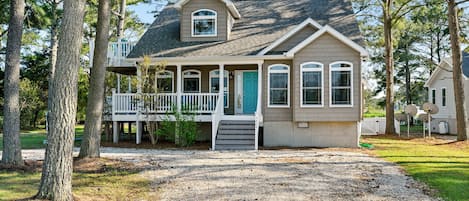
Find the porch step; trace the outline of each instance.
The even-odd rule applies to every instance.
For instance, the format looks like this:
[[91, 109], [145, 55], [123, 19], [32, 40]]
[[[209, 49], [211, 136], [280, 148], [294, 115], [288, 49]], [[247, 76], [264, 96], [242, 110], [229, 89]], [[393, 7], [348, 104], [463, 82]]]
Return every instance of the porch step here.
[[235, 125], [227, 124], [223, 124], [221, 125], [220, 126], [220, 130], [255, 130], [255, 125], [253, 124], [254, 125], [248, 124], [241, 124]]
[[255, 146], [253, 145], [217, 145], [216, 150], [254, 150], [255, 148]]
[[221, 121], [220, 123], [218, 132], [216, 140], [215, 149], [218, 150], [255, 150], [255, 121], [241, 121], [231, 120], [229, 121]]

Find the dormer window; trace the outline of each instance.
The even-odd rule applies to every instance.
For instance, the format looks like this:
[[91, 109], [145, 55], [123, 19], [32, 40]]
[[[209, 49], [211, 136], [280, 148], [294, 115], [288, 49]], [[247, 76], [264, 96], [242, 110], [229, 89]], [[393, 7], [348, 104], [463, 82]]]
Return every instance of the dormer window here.
[[217, 12], [207, 9], [202, 9], [196, 11], [192, 13], [192, 37], [212, 37], [217, 36]]

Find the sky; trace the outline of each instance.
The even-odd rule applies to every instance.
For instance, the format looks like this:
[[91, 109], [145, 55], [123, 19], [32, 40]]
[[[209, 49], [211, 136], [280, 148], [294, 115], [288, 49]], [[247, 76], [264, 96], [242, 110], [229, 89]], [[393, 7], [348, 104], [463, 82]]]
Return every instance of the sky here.
[[138, 16], [143, 23], [151, 24], [154, 20], [154, 14], [150, 12], [157, 10], [156, 9], [162, 10], [161, 9], [168, 3], [165, 1], [155, 1], [149, 4], [147, 3], [142, 3], [135, 5], [129, 6], [129, 9], [133, 10]]

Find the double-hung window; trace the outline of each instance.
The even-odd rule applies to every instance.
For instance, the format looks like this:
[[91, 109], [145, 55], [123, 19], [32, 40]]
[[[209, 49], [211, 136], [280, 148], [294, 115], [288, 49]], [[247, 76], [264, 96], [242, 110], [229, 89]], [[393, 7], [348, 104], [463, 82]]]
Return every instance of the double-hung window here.
[[324, 95], [323, 88], [323, 64], [315, 62], [309, 62], [301, 65], [300, 89], [300, 98], [302, 107], [323, 107], [323, 93]]
[[201, 74], [200, 71], [194, 70], [188, 70], [183, 72], [183, 92], [186, 93], [200, 93], [201, 78]]
[[276, 64], [268, 67], [268, 101], [269, 99], [268, 106], [271, 107], [279, 107], [281, 108], [290, 106], [290, 70], [289, 66], [282, 64]]
[[353, 80], [352, 76], [353, 66], [350, 62], [335, 62], [330, 65], [330, 103], [331, 107], [348, 107], [353, 106]]
[[196, 11], [192, 13], [192, 22], [191, 20], [192, 28], [192, 36], [195, 37], [210, 37], [217, 36], [217, 12], [212, 10], [206, 9], [202, 9]]
[[436, 89], [431, 89], [431, 102], [432, 104], [436, 104]]
[[[214, 70], [210, 72], [210, 93], [218, 93], [220, 89], [219, 83], [220, 75], [220, 71], [218, 70]], [[229, 72], [225, 70], [224, 73], [224, 88], [223, 86], [224, 94], [224, 107], [227, 108], [229, 107], [229, 83], [228, 79], [229, 75]]]
[[157, 81], [156, 81], [158, 93], [173, 93], [174, 85], [173, 78], [174, 80], [174, 73], [171, 71], [165, 71], [158, 73], [156, 77]]

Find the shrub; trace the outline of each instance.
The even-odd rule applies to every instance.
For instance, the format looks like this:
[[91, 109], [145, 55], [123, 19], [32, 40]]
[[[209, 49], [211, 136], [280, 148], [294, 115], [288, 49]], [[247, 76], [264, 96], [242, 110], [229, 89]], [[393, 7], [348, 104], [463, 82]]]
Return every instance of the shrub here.
[[195, 121], [195, 114], [185, 111], [181, 112], [177, 112], [177, 110], [173, 110], [176, 111], [173, 115], [174, 115], [175, 121], [171, 121], [171, 116], [168, 114], [164, 120], [160, 124], [160, 128], [158, 129], [156, 134], [160, 136], [164, 136], [168, 140], [172, 141], [176, 141], [176, 136], [179, 136], [179, 141], [177, 145], [185, 147], [190, 146], [194, 144], [199, 131], [197, 123]]

